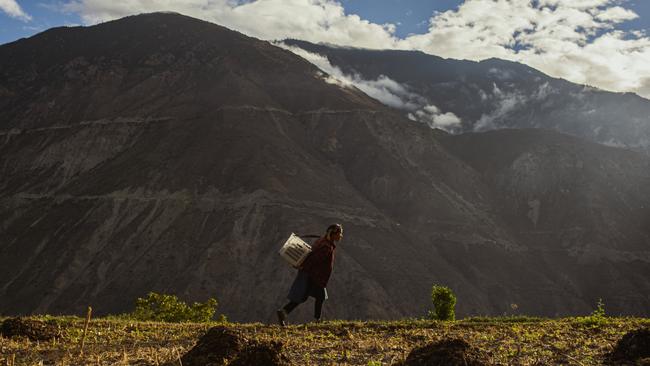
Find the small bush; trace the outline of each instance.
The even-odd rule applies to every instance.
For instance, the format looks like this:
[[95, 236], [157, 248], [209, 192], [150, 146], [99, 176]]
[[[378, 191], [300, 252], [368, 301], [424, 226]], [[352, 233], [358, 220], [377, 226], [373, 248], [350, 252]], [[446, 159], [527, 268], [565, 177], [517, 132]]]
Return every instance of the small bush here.
[[455, 320], [455, 312], [456, 298], [452, 290], [447, 287], [434, 285], [432, 289], [432, 301], [434, 306], [434, 310], [429, 312], [429, 317], [438, 320], [448, 320], [452, 321]]
[[597, 303], [597, 307], [591, 314], [592, 317], [602, 318], [606, 317], [605, 309], [604, 308], [604, 304], [601, 298], [600, 300], [600, 297]]
[[[215, 298], [210, 298], [204, 303], [196, 302], [190, 306], [173, 295], [161, 294], [150, 292], [146, 298], [137, 298], [136, 305], [132, 317], [138, 320], [145, 321], [178, 322], [207, 322], [211, 321], [215, 313], [218, 304]], [[219, 321], [225, 321], [225, 317], [222, 315]]]
[[607, 316], [605, 312], [603, 300], [599, 299], [597, 303], [597, 308], [588, 316], [580, 317], [576, 317], [576, 321], [580, 324], [587, 326], [594, 327], [603, 326], [601, 325], [607, 324], [608, 320]]

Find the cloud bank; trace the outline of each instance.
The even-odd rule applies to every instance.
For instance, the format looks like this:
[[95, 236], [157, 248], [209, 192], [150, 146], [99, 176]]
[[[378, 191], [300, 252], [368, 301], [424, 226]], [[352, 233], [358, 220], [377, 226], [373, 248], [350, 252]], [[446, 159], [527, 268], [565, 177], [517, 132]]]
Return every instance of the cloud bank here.
[[433, 105], [424, 97], [409, 90], [408, 86], [397, 82], [382, 74], [375, 80], [363, 79], [359, 74], [345, 74], [339, 67], [332, 65], [325, 56], [309, 52], [301, 48], [288, 45], [277, 41], [275, 44], [300, 56], [315, 65], [324, 72], [323, 77], [329, 83], [336, 84], [342, 87], [356, 87], [368, 95], [393, 108], [405, 110], [409, 119], [427, 124], [432, 128], [439, 128], [451, 132], [460, 127], [461, 121], [456, 115], [450, 112], [443, 113], [440, 109]]
[[381, 48], [392, 47], [397, 40], [393, 35], [395, 26], [391, 24], [382, 25], [369, 22], [356, 15], [346, 15], [341, 4], [332, 0], [259, 0], [255, 1], [229, 0], [126, 0], [122, 1], [102, 0], [73, 0], [64, 4], [63, 10], [79, 14], [86, 24], [93, 24], [138, 13], [160, 11], [174, 11], [191, 16], [213, 22], [255, 37], [268, 40], [276, 40], [288, 38], [300, 39], [315, 42], [327, 42], [343, 45], [352, 45], [371, 48]]
[[395, 25], [372, 23], [353, 14], [346, 14], [342, 5], [334, 0], [259, 0], [253, 1], [219, 0], [127, 0], [118, 2], [106, 0], [72, 0], [64, 4], [64, 10], [79, 14], [87, 25], [138, 13], [166, 10], [178, 12], [220, 24], [252, 36], [269, 40], [292, 38], [350, 46], [380, 49], [415, 49], [444, 57], [474, 60], [496, 57], [524, 63], [552, 76], [613, 91], [632, 91], [650, 99], [650, 37], [643, 31], [625, 32], [615, 28], [621, 23], [639, 16], [627, 8], [622, 0], [467, 0], [456, 9], [432, 14], [427, 33], [414, 35], [401, 39], [395, 36]]
[[24, 12], [23, 10], [15, 0], [0, 0], [0, 10], [9, 16], [23, 21], [30, 21], [32, 20], [31, 16]]
[[624, 32], [616, 29], [616, 24], [639, 17], [635, 13], [618, 5], [620, 0], [468, 0], [456, 10], [437, 14], [431, 17], [429, 31], [425, 34], [411, 36], [402, 42], [412, 48], [447, 57], [477, 60], [494, 57], [521, 62], [555, 77], [561, 77], [576, 83], [586, 84], [613, 91], [632, 91], [649, 98], [650, 81], [638, 76], [650, 74], [650, 38], [643, 32]]

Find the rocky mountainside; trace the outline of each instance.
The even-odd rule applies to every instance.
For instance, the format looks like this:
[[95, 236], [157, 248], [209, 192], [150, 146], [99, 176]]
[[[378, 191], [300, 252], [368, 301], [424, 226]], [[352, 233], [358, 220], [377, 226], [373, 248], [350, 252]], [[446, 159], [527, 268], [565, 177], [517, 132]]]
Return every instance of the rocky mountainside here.
[[[523, 64], [497, 59], [490, 59], [478, 62], [442, 58], [417, 51], [368, 50], [317, 44], [302, 41], [288, 40], [284, 43], [327, 57], [331, 64], [339, 68], [347, 75], [356, 75], [365, 80], [377, 80], [385, 76], [400, 84], [410, 92], [409, 101], [403, 108], [413, 113], [414, 109], [434, 105], [443, 113], [451, 112], [459, 118], [460, 123], [446, 128], [456, 133], [482, 131], [507, 128], [540, 128], [554, 130], [611, 146], [630, 148], [650, 155], [650, 101], [632, 93], [613, 93], [551, 77]], [[420, 97], [413, 100], [414, 94]]]
[[[609, 301], [640, 314], [647, 312], [640, 307], [627, 308], [624, 302], [641, 304], [648, 301], [647, 290], [630, 291], [632, 287], [647, 288], [650, 268], [650, 188], [649, 159], [634, 152], [602, 146], [550, 131], [529, 129], [525, 130], [505, 130], [440, 137], [440, 141], [453, 153], [480, 173], [484, 182], [493, 189], [497, 204], [493, 207], [513, 231], [519, 243], [524, 243], [531, 260], [528, 270], [542, 272], [552, 277], [555, 289], [566, 293], [563, 303], [572, 302], [569, 298], [581, 298], [586, 293], [603, 293], [614, 294]], [[539, 288], [532, 291], [544, 291]]]
[[[315, 66], [285, 50], [207, 22], [175, 14], [158, 13], [129, 17], [91, 27], [58, 28], [0, 47], [0, 298], [0, 313], [79, 313], [90, 303], [100, 314], [130, 311], [135, 299], [151, 291], [173, 293], [191, 302], [214, 296], [229, 319], [272, 321], [275, 309], [282, 304], [294, 273], [276, 253], [291, 232], [320, 233], [331, 222], [343, 223], [346, 235], [338, 250], [325, 316], [332, 318], [391, 318], [423, 315], [430, 306], [429, 292], [433, 283], [451, 286], [459, 297], [458, 315], [503, 314], [515, 302], [525, 314], [558, 315], [589, 312], [600, 297], [613, 313], [648, 315], [650, 286], [649, 224], [650, 210], [650, 161], [644, 156], [545, 131], [509, 131], [453, 136], [411, 121], [354, 88], [330, 83]], [[312, 309], [304, 305], [296, 319], [307, 319]]]

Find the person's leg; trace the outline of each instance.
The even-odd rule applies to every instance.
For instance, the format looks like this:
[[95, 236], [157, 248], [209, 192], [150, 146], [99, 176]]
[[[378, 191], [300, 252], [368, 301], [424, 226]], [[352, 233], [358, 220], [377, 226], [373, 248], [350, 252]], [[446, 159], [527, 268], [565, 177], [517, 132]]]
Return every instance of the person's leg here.
[[309, 287], [309, 278], [307, 274], [302, 271], [299, 271], [290, 289], [289, 293], [287, 297], [290, 301], [282, 308], [277, 310], [277, 315], [279, 323], [282, 326], [286, 325], [286, 321], [287, 315], [297, 307], [301, 303], [307, 300]]
[[287, 314], [288, 314], [296, 308], [299, 304], [299, 303], [291, 301], [290, 302], [286, 304], [283, 308], [284, 312]]
[[325, 299], [317, 298], [315, 300], [314, 312], [314, 316], [317, 321], [318, 321], [321, 319], [322, 311], [322, 307]]
[[282, 308], [278, 310], [277, 309], [277, 314], [279, 325], [284, 326], [286, 325], [286, 319], [289, 313], [295, 309], [299, 304], [298, 302], [291, 301]]

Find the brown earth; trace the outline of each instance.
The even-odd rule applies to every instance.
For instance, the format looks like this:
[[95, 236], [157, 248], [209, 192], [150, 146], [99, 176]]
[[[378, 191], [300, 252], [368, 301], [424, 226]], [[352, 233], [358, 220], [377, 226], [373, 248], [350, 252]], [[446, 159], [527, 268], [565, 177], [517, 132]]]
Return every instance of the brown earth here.
[[224, 365], [224, 362], [232, 359], [240, 353], [246, 346], [246, 342], [241, 333], [226, 327], [213, 327], [206, 332], [198, 341], [196, 345], [181, 358], [183, 365], [192, 366], [217, 366]]
[[258, 343], [252, 343], [239, 353], [237, 356], [229, 365], [236, 366], [246, 366], [250, 365], [269, 366], [286, 366], [291, 365], [288, 357], [283, 350], [284, 346], [282, 342], [276, 341], [270, 341], [272, 342]]
[[218, 326], [210, 329], [199, 339], [196, 345], [181, 358], [182, 364], [189, 366], [220, 366], [224, 365], [243, 366], [249, 365], [268, 366], [279, 366], [288, 365], [287, 357], [283, 352], [283, 343], [278, 341], [262, 342], [249, 340], [240, 332], [228, 327]]
[[426, 366], [437, 365], [460, 366], [482, 366], [489, 365], [488, 358], [484, 355], [482, 351], [472, 346], [463, 339], [445, 339], [440, 341], [420, 347], [414, 349], [410, 352], [405, 361], [395, 364], [397, 366]]
[[650, 328], [640, 328], [626, 333], [617, 343], [609, 357], [611, 364], [650, 364]]
[[18, 318], [10, 318], [3, 321], [0, 327], [0, 335], [8, 338], [21, 337], [25, 337], [33, 341], [48, 341], [56, 337], [60, 336], [60, 331], [56, 324], [51, 324], [44, 321], [37, 320], [17, 317]]

